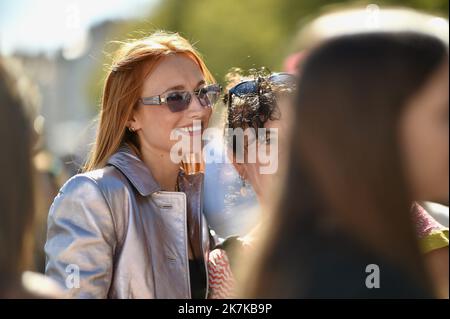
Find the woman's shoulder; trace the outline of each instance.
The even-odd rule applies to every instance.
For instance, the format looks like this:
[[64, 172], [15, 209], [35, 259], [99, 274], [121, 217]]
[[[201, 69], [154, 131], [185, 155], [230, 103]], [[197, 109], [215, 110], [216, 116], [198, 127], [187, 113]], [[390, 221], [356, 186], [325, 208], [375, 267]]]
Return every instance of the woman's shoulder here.
[[61, 188], [60, 193], [74, 193], [90, 191], [94, 194], [99, 191], [102, 193], [109, 193], [114, 190], [123, 190], [128, 184], [126, 179], [114, 166], [107, 166], [102, 168], [82, 173], [77, 174], [70, 178]]
[[118, 222], [119, 218], [121, 221], [125, 215], [122, 211], [122, 203], [126, 202], [126, 197], [129, 196], [132, 192], [126, 178], [115, 168], [111, 166], [106, 167], [78, 174], [70, 178], [61, 188], [58, 194], [55, 198], [49, 212], [49, 217], [57, 219], [58, 217], [67, 218], [79, 218], [71, 216], [73, 211], [84, 211], [90, 214], [110, 216]]
[[46, 249], [47, 253], [53, 251], [58, 251], [61, 240], [54, 240], [63, 235], [68, 235], [77, 237], [90, 236], [104, 239], [110, 243], [114, 243], [117, 238], [118, 227], [122, 228], [126, 223], [126, 214], [121, 203], [126, 202], [124, 198], [124, 183], [111, 166], [100, 169], [78, 174], [70, 178], [63, 186], [54, 200], [50, 208], [48, 218], [48, 228]]

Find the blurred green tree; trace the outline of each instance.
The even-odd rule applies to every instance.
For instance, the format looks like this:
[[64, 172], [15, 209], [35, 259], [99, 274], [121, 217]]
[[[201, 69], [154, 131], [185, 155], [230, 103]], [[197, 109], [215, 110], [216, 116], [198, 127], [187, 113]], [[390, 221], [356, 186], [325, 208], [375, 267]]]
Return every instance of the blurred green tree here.
[[[344, 6], [365, 6], [371, 3], [375, 3], [380, 6], [405, 6], [448, 17], [449, 0], [381, 0], [377, 1], [351, 0], [229, 0], [162, 0], [159, 4], [152, 8], [145, 18], [125, 23], [123, 27], [119, 28], [113, 40], [122, 40], [138, 37], [159, 29], [178, 32], [193, 42], [203, 55], [207, 64], [218, 82], [223, 82], [224, 76], [231, 67], [240, 67], [246, 69], [264, 66], [272, 70], [280, 70], [283, 59], [290, 50], [290, 43], [301, 25], [320, 14], [335, 7]], [[101, 90], [99, 85], [104, 74], [97, 70], [90, 84], [90, 90], [97, 101]], [[114, 46], [106, 46], [107, 53], [114, 49]]]

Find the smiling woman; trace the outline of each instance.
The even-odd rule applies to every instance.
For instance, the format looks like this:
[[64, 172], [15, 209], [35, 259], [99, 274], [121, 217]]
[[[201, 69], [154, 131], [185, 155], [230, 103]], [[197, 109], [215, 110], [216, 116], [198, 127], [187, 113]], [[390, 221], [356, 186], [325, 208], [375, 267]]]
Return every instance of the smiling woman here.
[[[99, 126], [95, 143], [84, 173], [75, 176], [64, 185], [50, 209], [46, 250], [47, 258], [46, 273], [64, 285], [68, 276], [67, 267], [80, 269], [79, 288], [68, 289], [71, 296], [81, 298], [205, 298], [208, 291], [207, 264], [211, 237], [202, 212], [203, 174], [187, 175], [180, 168], [180, 163], [171, 161], [169, 152], [175, 141], [170, 140], [171, 131], [193, 127], [193, 121], [200, 121], [202, 128], [208, 125], [216, 90], [213, 78], [196, 50], [183, 38], [177, 34], [158, 32], [144, 39], [124, 44], [118, 52], [104, 86]], [[182, 102], [168, 97], [182, 97]]]

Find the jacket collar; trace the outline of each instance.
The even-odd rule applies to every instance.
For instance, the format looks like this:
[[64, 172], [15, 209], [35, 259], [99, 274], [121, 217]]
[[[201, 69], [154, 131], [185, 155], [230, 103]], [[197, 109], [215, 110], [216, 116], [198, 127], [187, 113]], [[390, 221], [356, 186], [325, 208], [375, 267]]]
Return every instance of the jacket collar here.
[[107, 165], [111, 165], [117, 168], [120, 172], [124, 174], [125, 176], [142, 196], [147, 196], [153, 193], [161, 190], [160, 185], [156, 182], [151, 173], [144, 163], [127, 144], [123, 144], [107, 161]]

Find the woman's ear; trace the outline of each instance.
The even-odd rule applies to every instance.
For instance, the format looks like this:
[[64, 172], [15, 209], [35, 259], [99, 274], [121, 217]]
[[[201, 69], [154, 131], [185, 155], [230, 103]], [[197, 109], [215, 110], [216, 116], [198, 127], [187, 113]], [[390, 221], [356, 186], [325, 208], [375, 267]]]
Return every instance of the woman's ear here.
[[135, 131], [141, 128], [140, 126], [140, 122], [138, 118], [136, 110], [133, 110], [131, 113], [126, 125], [130, 130]]

